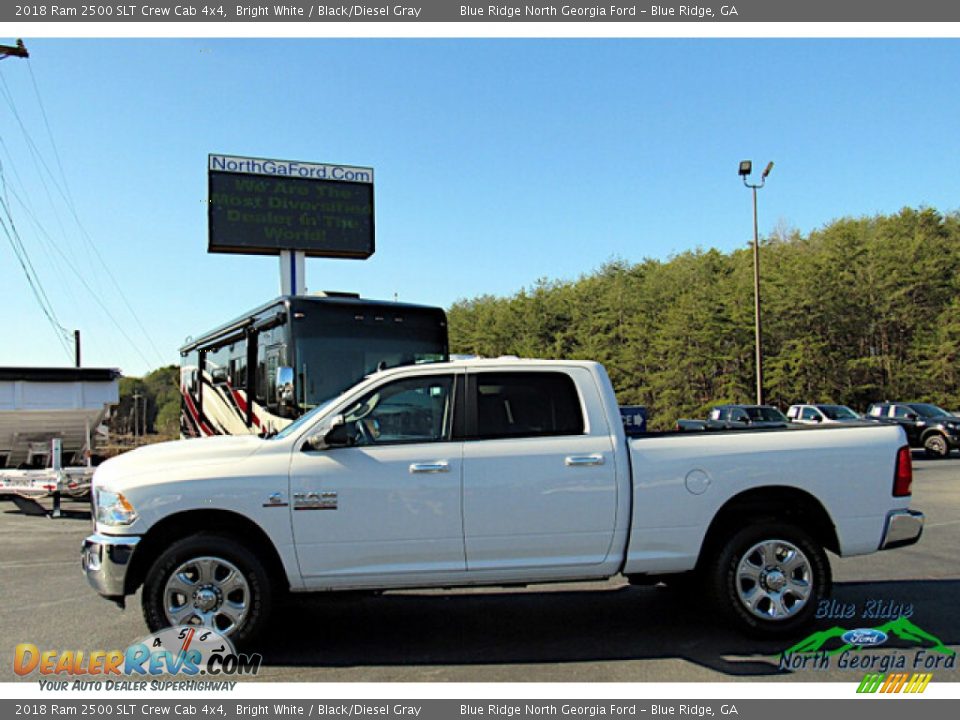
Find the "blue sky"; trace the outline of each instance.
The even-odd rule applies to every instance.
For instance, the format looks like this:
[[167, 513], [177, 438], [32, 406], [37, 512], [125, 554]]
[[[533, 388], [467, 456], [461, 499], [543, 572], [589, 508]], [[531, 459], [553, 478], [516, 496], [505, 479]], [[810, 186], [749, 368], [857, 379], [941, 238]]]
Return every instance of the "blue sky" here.
[[[26, 39], [31, 59], [0, 61], [0, 155], [11, 213], [62, 327], [83, 331], [85, 366], [116, 366], [133, 375], [178, 359], [177, 349], [187, 335], [198, 334], [278, 294], [277, 259], [206, 254], [206, 161], [208, 152], [370, 166], [376, 169], [377, 252], [369, 261], [307, 260], [308, 288], [358, 291], [364, 296], [443, 305], [482, 294], [511, 294], [541, 278], [573, 279], [613, 259], [663, 258], [696, 247], [744, 247], [752, 235], [750, 196], [735, 173], [739, 159], [777, 163], [759, 202], [762, 235], [781, 225], [808, 232], [842, 216], [859, 216], [924, 204], [947, 212], [960, 208], [960, 40], [497, 39], [351, 40]], [[6, 236], [0, 230], [0, 272], [4, 325], [0, 365], [63, 365], [71, 362], [34, 300]], [[116, 289], [114, 279], [149, 332], [146, 338]], [[78, 273], [114, 315], [121, 333], [81, 282]], [[91, 242], [109, 267], [112, 280], [97, 259]]]

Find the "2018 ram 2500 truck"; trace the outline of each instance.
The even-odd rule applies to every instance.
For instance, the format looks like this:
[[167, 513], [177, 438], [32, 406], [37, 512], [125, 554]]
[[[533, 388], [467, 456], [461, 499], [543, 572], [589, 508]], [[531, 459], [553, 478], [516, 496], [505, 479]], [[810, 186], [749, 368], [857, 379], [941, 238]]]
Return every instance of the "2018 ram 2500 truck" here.
[[151, 630], [182, 624], [203, 624], [245, 644], [262, 628], [278, 593], [470, 586], [603, 579], [621, 573], [637, 584], [693, 575], [731, 621], [743, 629], [764, 634], [791, 633], [810, 620], [832, 582], [826, 549], [845, 557], [915, 543], [920, 535], [924, 516], [908, 509], [912, 476], [909, 450], [900, 427], [885, 426], [625, 437], [613, 389], [603, 367], [594, 362], [499, 359], [407, 366], [377, 373], [271, 437], [221, 437], [173, 442], [139, 449], [100, 465], [94, 480], [95, 532], [83, 543], [82, 560], [89, 581], [100, 594], [119, 602], [142, 586], [143, 614]]

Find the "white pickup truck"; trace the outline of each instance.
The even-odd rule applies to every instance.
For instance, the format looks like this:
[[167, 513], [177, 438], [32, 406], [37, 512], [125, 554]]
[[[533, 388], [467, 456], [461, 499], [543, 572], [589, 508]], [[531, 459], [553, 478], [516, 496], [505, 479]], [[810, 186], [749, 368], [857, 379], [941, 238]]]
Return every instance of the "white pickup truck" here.
[[142, 448], [102, 464], [94, 477], [94, 531], [82, 547], [82, 565], [96, 591], [119, 603], [142, 586], [143, 614], [151, 630], [187, 623], [212, 627], [245, 644], [261, 629], [281, 593], [523, 584], [604, 579], [621, 573], [634, 583], [692, 583], [742, 629], [768, 635], [794, 632], [812, 618], [819, 600], [829, 593], [831, 575], [825, 549], [846, 557], [911, 544], [921, 536], [924, 515], [909, 509], [912, 475], [910, 453], [902, 429], [895, 425], [625, 437], [613, 389], [602, 366], [592, 361], [472, 360], [395, 368], [375, 374], [271, 437], [235, 436], [179, 441]]

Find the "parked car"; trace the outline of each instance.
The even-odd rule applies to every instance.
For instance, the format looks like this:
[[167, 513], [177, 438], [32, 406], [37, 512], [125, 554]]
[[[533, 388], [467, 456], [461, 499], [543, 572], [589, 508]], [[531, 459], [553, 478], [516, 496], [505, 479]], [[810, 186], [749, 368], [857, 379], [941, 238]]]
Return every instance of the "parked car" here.
[[827, 404], [799, 404], [788, 407], [787, 417], [791, 422], [803, 424], [830, 424], [856, 422], [862, 421], [862, 416], [845, 405]]
[[274, 601], [287, 592], [371, 591], [600, 580], [622, 573], [634, 585], [695, 578], [698, 612], [708, 615], [707, 599], [741, 630], [766, 636], [794, 633], [811, 621], [831, 588], [827, 549], [841, 556], [861, 555], [917, 542], [924, 516], [909, 508], [912, 477], [910, 453], [898, 428], [870, 424], [859, 428], [704, 434], [662, 433], [627, 439], [608, 373], [595, 361], [477, 360], [393, 368], [376, 373], [268, 439], [255, 436], [214, 437], [151, 445], [105, 462], [94, 475], [94, 533], [85, 540], [81, 558], [88, 580], [99, 593], [120, 603], [140, 588], [145, 620], [152, 631], [183, 624], [212, 627], [243, 645], [264, 627]]
[[946, 458], [951, 450], [960, 448], [960, 417], [953, 415], [933, 404], [917, 402], [886, 402], [869, 405], [866, 415], [867, 419], [879, 422], [896, 424], [904, 428], [910, 447], [923, 448], [929, 457]]
[[682, 431], [729, 430], [733, 429], [784, 428], [789, 426], [788, 419], [776, 407], [765, 405], [726, 404], [712, 408], [706, 420], [678, 419], [676, 429]]

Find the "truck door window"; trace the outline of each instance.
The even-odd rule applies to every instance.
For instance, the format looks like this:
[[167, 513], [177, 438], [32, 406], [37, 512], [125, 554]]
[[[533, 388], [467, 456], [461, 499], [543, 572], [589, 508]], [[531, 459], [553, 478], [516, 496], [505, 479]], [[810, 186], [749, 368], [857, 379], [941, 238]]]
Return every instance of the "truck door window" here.
[[569, 376], [560, 372], [536, 372], [532, 373], [482, 373], [475, 376], [474, 406], [476, 414], [476, 439], [486, 439], [583, 434], [585, 425], [581, 405], [575, 384]]
[[345, 411], [344, 418], [354, 446], [366, 446], [405, 443], [438, 442], [449, 439], [452, 422], [453, 394], [453, 376], [425, 376], [388, 383], [375, 389]]
[[814, 408], [806, 407], [808, 408], [804, 408], [801, 414], [801, 419], [806, 420], [816, 420], [819, 416], [817, 412]]
[[912, 412], [911, 408], [904, 406], [898, 405], [894, 407], [894, 412], [893, 417], [901, 419], [906, 419]]

